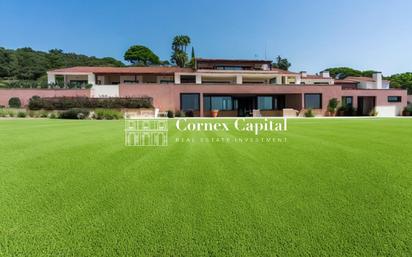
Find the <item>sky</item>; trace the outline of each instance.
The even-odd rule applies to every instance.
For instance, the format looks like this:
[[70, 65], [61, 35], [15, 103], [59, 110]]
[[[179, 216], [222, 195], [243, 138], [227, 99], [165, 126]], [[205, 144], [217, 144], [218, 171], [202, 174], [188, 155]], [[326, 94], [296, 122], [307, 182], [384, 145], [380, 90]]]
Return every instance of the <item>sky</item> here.
[[172, 38], [176, 35], [185, 34], [190, 36], [197, 57], [208, 58], [259, 59], [274, 59], [278, 54], [292, 62], [291, 70], [316, 73], [328, 67], [345, 66], [363, 70], [380, 70], [386, 75], [403, 72], [412, 71], [412, 0], [345, 0], [341, 1], [321, 0], [211, 0], [207, 1], [165, 0], [99, 0], [70, 0], [39, 0], [35, 1], [11, 0], [0, 0], [0, 47], [11, 48], [30, 47], [36, 50], [62, 49], [66, 52], [73, 52], [100, 57], [110, 56], [123, 61], [123, 55], [129, 46], [137, 44], [144, 45], [150, 48], [163, 60], [170, 59]]

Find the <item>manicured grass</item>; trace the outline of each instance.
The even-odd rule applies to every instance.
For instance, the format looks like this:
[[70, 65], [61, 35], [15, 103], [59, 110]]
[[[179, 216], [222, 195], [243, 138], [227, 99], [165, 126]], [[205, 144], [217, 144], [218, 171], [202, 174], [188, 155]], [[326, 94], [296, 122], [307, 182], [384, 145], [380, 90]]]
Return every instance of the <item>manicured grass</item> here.
[[[176, 138], [186, 138], [188, 134], [174, 129], [174, 121], [169, 122], [169, 147], [124, 147], [123, 121], [0, 120], [0, 256], [297, 256], [412, 256], [412, 119], [348, 119], [342, 120], [310, 119], [290, 120], [287, 132], [274, 135], [288, 138], [285, 143], [175, 143]], [[233, 130], [229, 132], [200, 132], [191, 134], [197, 139], [208, 137], [240, 138], [245, 135]], [[271, 136], [264, 132], [263, 137]]]

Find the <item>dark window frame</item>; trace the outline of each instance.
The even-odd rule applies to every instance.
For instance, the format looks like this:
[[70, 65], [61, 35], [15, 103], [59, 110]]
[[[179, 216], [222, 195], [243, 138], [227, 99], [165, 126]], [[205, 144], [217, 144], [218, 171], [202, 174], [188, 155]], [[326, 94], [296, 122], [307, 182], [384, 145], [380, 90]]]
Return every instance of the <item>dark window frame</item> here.
[[[275, 102], [274, 97], [273, 95], [258, 95], [256, 99], [256, 103], [257, 109], [264, 111], [275, 110], [274, 107], [275, 107], [274, 100]], [[271, 99], [271, 108], [269, 109], [260, 109], [259, 106], [259, 97], [270, 97]]]
[[[348, 106], [348, 105], [352, 107], [353, 107], [353, 96], [342, 96], [341, 102], [342, 100], [342, 105]], [[351, 101], [350, 105], [346, 102], [348, 101], [344, 101], [344, 99], [351, 99]]]
[[[231, 111], [235, 110], [234, 101], [235, 100], [233, 96], [229, 95], [204, 95], [203, 98], [204, 110], [207, 111], [208, 111], [213, 110], [212, 105], [212, 98], [215, 97], [230, 97], [231, 99], [231, 105], [230, 109], [222, 109], [222, 111]], [[208, 110], [206, 107], [206, 103], [208, 102], [210, 110]]]
[[[322, 94], [320, 93], [305, 93], [304, 96], [304, 108], [307, 109], [322, 109]], [[320, 100], [319, 98], [319, 108], [309, 107], [307, 106], [307, 102], [306, 97], [309, 96], [319, 96]]]
[[[388, 102], [393, 103], [397, 103], [402, 102], [402, 96], [388, 96], [387, 99]], [[391, 100], [391, 98], [396, 98], [395, 100]]]
[[[195, 111], [199, 111], [200, 109], [200, 93], [181, 93], [180, 96], [180, 110], [182, 111], [186, 111], [190, 110]], [[190, 95], [197, 96], [198, 100], [198, 104], [197, 109], [183, 109], [183, 96], [185, 95]]]

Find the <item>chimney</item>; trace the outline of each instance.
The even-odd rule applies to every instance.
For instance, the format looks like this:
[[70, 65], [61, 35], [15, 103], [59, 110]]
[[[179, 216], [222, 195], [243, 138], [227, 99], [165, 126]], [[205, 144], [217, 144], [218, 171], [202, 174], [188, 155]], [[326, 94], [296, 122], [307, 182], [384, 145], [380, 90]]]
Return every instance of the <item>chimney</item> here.
[[320, 73], [320, 77], [321, 76], [324, 78], [330, 78], [330, 74], [329, 71], [321, 71]]
[[307, 77], [307, 72], [305, 71], [301, 71], [300, 73], [301, 77]]
[[383, 85], [382, 87], [382, 73], [380, 72], [376, 72], [374, 73], [373, 74], [373, 78], [376, 84], [376, 88], [378, 89], [382, 89]]

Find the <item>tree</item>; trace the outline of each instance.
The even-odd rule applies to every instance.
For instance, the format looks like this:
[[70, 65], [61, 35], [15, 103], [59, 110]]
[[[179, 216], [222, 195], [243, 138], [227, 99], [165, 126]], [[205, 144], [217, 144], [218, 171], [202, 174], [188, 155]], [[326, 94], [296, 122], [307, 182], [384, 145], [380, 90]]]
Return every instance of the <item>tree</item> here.
[[343, 79], [349, 76], [362, 77], [372, 77], [375, 72], [376, 74], [376, 71], [372, 70], [368, 70], [362, 71], [347, 67], [335, 67], [333, 68], [329, 68], [325, 70], [328, 71], [329, 71], [331, 76], [334, 77], [338, 79]]
[[125, 66], [122, 62], [110, 57], [100, 58], [93, 57], [72, 53], [65, 53], [59, 49], [52, 49], [48, 52], [36, 51], [27, 47], [14, 50], [2, 48], [0, 46], [0, 78], [5, 78], [27, 80], [38, 80], [45, 77], [47, 70], [61, 68], [65, 67], [82, 66]]
[[330, 75], [339, 79], [341, 79], [345, 78], [349, 76], [358, 76], [356, 77], [362, 76], [362, 71], [353, 69], [348, 67], [337, 67], [333, 68], [329, 68], [325, 70], [328, 71], [329, 71]]
[[12, 55], [9, 51], [4, 48], [0, 47], [0, 77], [10, 77], [13, 72], [13, 62]]
[[133, 45], [125, 52], [124, 57], [125, 60], [130, 62], [135, 65], [141, 65], [146, 66], [153, 65], [157, 65], [161, 63], [159, 57], [155, 54], [148, 48], [144, 46], [140, 45]]
[[174, 37], [172, 44], [172, 49], [171, 62], [175, 64], [180, 67], [185, 67], [188, 61], [188, 56], [186, 50], [187, 50], [187, 46], [191, 43], [190, 37], [186, 35], [179, 35]]
[[191, 68], [195, 68], [195, 58], [196, 60], [195, 55], [194, 47], [192, 47], [191, 52], [191, 59], [189, 65]]
[[47, 70], [49, 66], [48, 63], [47, 53], [34, 51], [30, 48], [26, 47], [22, 48], [16, 50], [15, 53], [17, 61], [16, 77], [19, 79], [28, 80], [35, 80], [41, 77]]
[[390, 82], [390, 86], [393, 88], [398, 88], [407, 89], [409, 94], [412, 94], [412, 72], [405, 72], [407, 73], [395, 74], [389, 77]]
[[278, 57], [277, 55], [276, 62], [272, 63], [272, 67], [280, 69], [285, 70], [287, 71], [291, 65], [291, 63], [285, 58], [283, 58], [279, 55]]
[[56, 69], [54, 68], [59, 68], [64, 66], [63, 50], [59, 49], [53, 49], [49, 50], [49, 65], [50, 67]]

